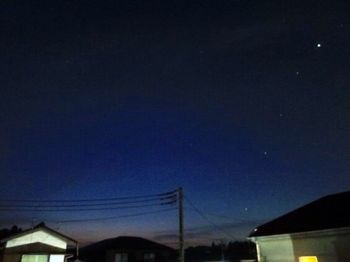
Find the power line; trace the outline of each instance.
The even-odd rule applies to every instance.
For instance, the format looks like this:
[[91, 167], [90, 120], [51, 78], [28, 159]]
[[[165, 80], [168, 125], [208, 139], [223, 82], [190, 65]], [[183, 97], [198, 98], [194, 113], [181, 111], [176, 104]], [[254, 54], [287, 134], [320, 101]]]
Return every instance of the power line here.
[[127, 206], [119, 206], [96, 208], [57, 208], [53, 209], [52, 207], [42, 207], [42, 206], [37, 208], [33, 207], [34, 208], [11, 208], [13, 207], [1, 208], [0, 206], [0, 211], [9, 211], [30, 212], [68, 212], [74, 211], [72, 212], [83, 211], [96, 211], [109, 210], [122, 209], [126, 209], [141, 208], [158, 206], [171, 205], [176, 203], [176, 200], [172, 200], [167, 202], [154, 204], [137, 205]]
[[78, 219], [66, 220], [56, 221], [52, 221], [50, 222], [59, 223], [69, 223], [88, 222], [93, 222], [98, 221], [111, 220], [121, 218], [134, 217], [152, 214], [167, 212], [172, 211], [177, 209], [175, 208], [169, 208], [167, 209], [158, 210], [154, 211], [142, 212], [129, 214], [116, 216], [104, 217], [95, 218], [87, 219]]
[[[244, 219], [234, 218], [226, 215], [210, 213], [209, 212], [205, 212], [206, 216], [215, 217], [224, 220], [232, 222], [240, 223], [244, 223], [251, 222], [250, 220]], [[185, 207], [185, 210], [192, 211], [194, 211], [192, 207]]]
[[92, 202], [113, 201], [122, 200], [141, 199], [145, 199], [159, 197], [163, 197], [171, 195], [175, 195], [177, 191], [173, 190], [168, 192], [156, 194], [139, 195], [135, 196], [116, 197], [112, 198], [107, 198], [87, 199], [77, 199], [73, 200], [61, 199], [49, 200], [29, 199], [0, 199], [0, 202], [13, 202], [32, 203], [59, 203], [59, 202], [63, 203], [68, 202], [72, 203], [81, 202]]
[[194, 211], [195, 211], [204, 219], [214, 228], [218, 231], [219, 231], [226, 236], [231, 239], [232, 239], [236, 238], [225, 231], [225, 230], [213, 222], [202, 212], [185, 196], [184, 197], [185, 201], [191, 206]]
[[163, 193], [121, 197], [92, 199], [58, 200], [27, 200], [29, 199], [21, 200], [17, 199], [7, 200], [0, 200], [0, 211], [38, 212], [61, 212], [96, 211], [122, 209], [144, 208], [149, 207], [169, 205], [176, 203], [177, 199], [176, 190]]
[[130, 201], [124, 201], [99, 203], [87, 204], [84, 203], [80, 204], [74, 203], [76, 204], [63, 204], [59, 205], [57, 204], [50, 204], [46, 203], [42, 204], [38, 203], [26, 204], [15, 204], [11, 205], [7, 204], [1, 205], [0, 203], [0, 209], [5, 208], [3, 209], [12, 208], [54, 208], [75, 207], [87, 207], [108, 206], [124, 206], [130, 204], [134, 204], [150, 202], [158, 203], [160, 204], [165, 203], [176, 200], [176, 195], [170, 195], [168, 196], [155, 198], [145, 199]]

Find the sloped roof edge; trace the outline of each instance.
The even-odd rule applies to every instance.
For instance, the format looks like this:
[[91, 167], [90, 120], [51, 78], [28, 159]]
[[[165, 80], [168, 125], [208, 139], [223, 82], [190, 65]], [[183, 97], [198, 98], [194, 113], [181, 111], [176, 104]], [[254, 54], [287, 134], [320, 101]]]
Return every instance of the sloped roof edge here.
[[22, 236], [35, 232], [42, 230], [52, 234], [61, 239], [74, 244], [77, 244], [78, 242], [72, 238], [69, 237], [51, 228], [46, 226], [44, 223], [40, 223], [34, 227], [23, 231], [17, 234], [15, 234], [11, 236], [0, 240], [0, 243], [3, 243], [18, 237]]
[[297, 233], [320, 230], [336, 228], [350, 227], [350, 215], [347, 209], [348, 204], [350, 200], [350, 191], [348, 191], [325, 196], [292, 211], [257, 227], [254, 231], [250, 233], [249, 237], [254, 237], [275, 235]]

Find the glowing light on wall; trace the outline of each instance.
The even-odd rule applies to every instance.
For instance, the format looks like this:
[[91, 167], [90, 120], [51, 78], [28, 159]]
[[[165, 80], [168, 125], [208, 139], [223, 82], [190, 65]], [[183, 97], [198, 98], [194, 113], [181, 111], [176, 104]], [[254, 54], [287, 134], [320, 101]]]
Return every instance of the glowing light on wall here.
[[318, 260], [316, 256], [301, 256], [303, 257], [299, 257], [299, 262], [318, 262]]

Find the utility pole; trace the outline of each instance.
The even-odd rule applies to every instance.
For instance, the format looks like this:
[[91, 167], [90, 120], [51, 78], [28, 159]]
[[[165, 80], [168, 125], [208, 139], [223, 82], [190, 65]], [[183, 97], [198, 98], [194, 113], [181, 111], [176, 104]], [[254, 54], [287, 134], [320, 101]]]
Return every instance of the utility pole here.
[[177, 191], [178, 201], [178, 205], [179, 211], [178, 209], [179, 219], [179, 262], [183, 262], [185, 261], [184, 254], [184, 235], [183, 216], [183, 191], [182, 187], [179, 187]]
[[225, 245], [222, 239], [220, 243], [221, 249], [221, 260], [224, 261], [225, 261], [224, 249]]

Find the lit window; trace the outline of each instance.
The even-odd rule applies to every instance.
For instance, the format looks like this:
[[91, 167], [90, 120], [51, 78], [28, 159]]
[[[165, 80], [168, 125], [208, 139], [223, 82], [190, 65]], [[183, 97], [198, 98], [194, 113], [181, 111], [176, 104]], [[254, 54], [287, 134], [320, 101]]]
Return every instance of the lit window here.
[[318, 260], [316, 256], [301, 256], [303, 257], [299, 257], [299, 262], [318, 262]]
[[128, 254], [126, 253], [116, 253], [115, 256], [115, 262], [128, 262]]
[[21, 262], [48, 262], [48, 255], [22, 255]]
[[49, 262], [62, 262], [66, 261], [64, 259], [64, 255], [50, 255]]
[[153, 253], [144, 253], [144, 262], [154, 262], [155, 260], [155, 254]]

